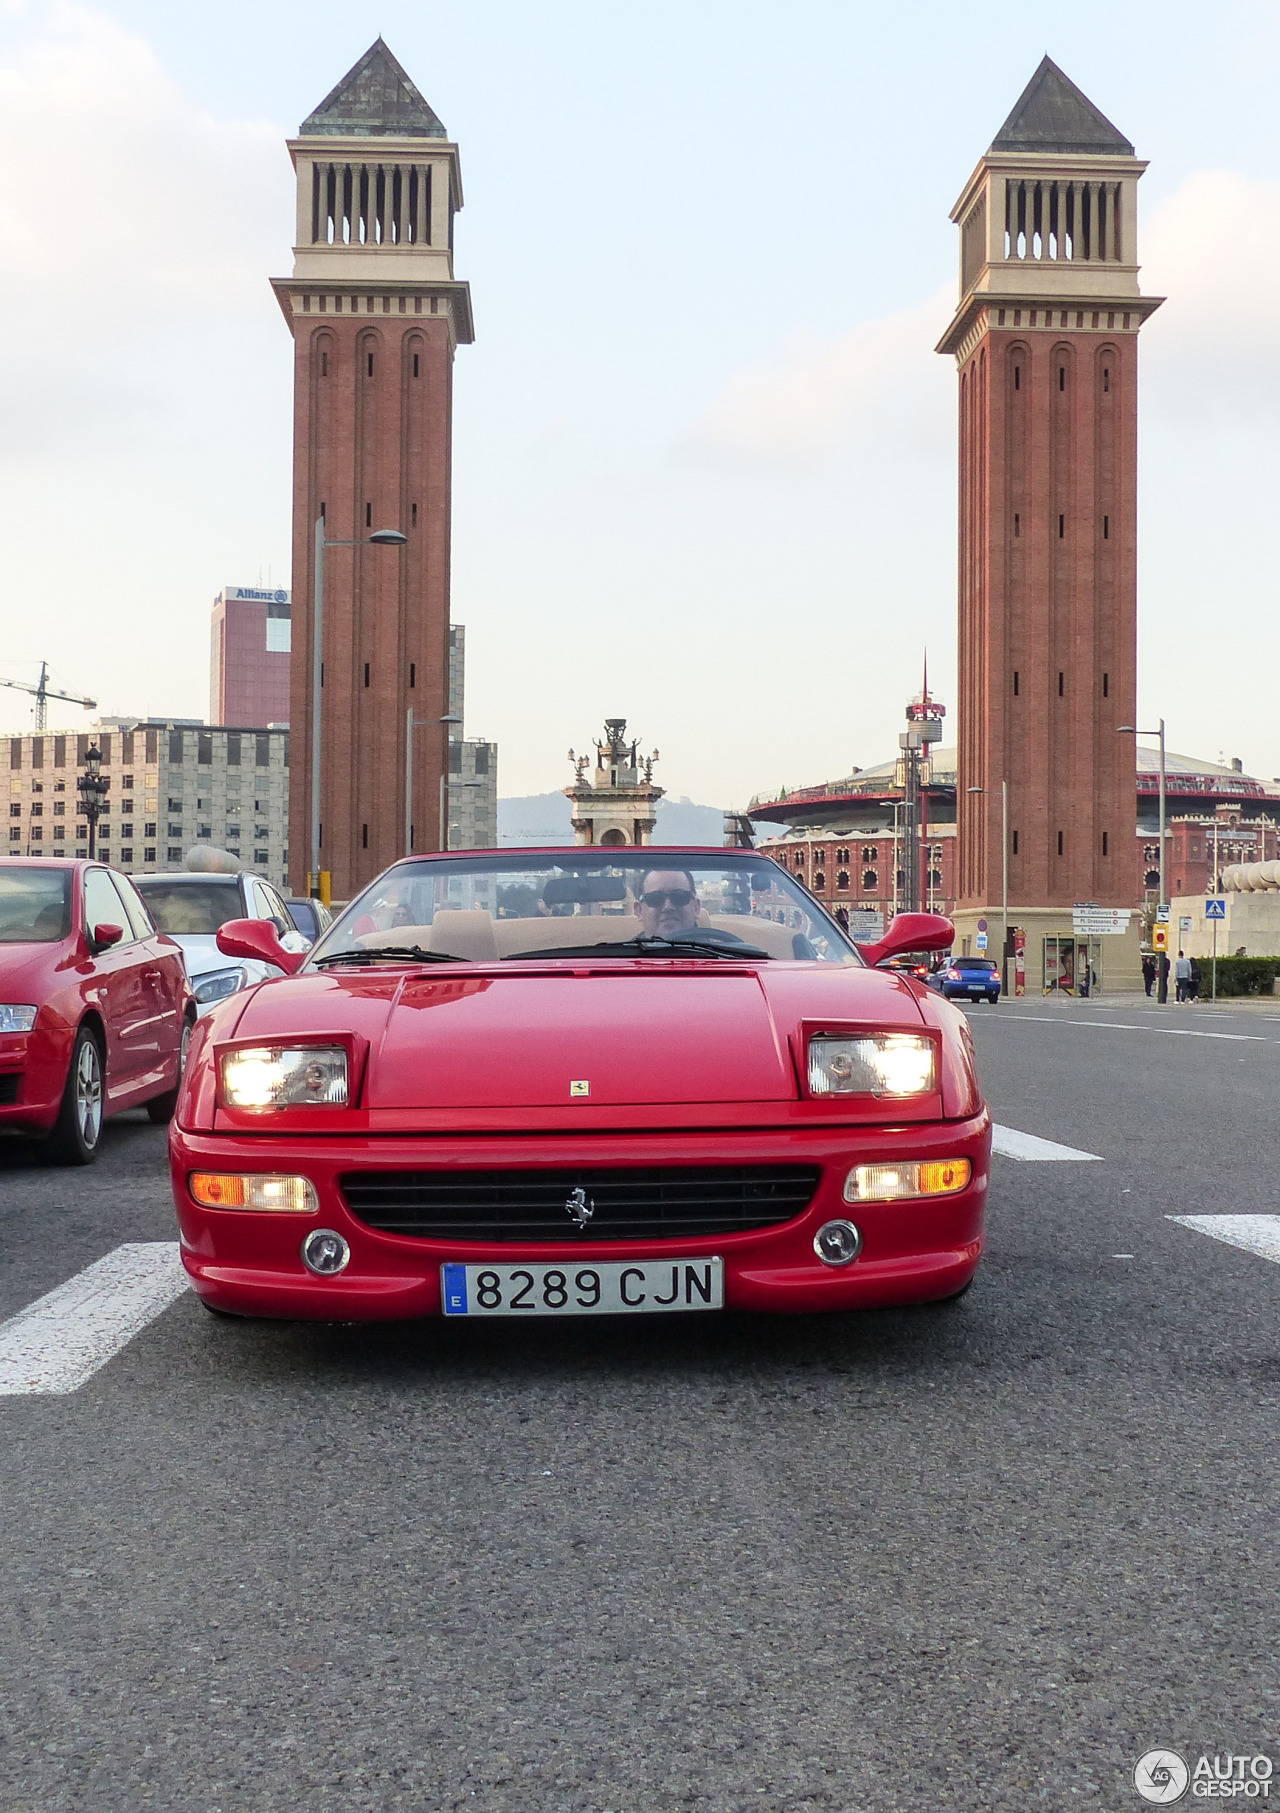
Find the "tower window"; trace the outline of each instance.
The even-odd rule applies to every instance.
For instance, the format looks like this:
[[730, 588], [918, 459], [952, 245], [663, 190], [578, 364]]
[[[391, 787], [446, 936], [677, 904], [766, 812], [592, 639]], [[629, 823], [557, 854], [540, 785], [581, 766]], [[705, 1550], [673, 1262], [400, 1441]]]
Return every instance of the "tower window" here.
[[410, 688], [415, 688], [416, 684], [416, 663], [410, 662], [409, 683]]
[[1019, 850], [1019, 834], [1017, 830], [1014, 830], [1012, 836], [1012, 854], [1016, 856]]
[[1058, 534], [1060, 539], [1064, 538], [1065, 534], [1065, 518], [1064, 514], [1059, 514], [1059, 523]]
[[1064, 854], [1064, 833], [1060, 830], [1057, 835], [1057, 852], [1060, 857]]
[[1109, 368], [1104, 368], [1103, 373], [1103, 383], [1102, 387], [1104, 392], [1109, 392], [1110, 388], [1110, 372]]
[[1109, 674], [1104, 671], [1103, 678], [1103, 683], [1102, 690], [1104, 699], [1109, 697]]
[[1015, 391], [1020, 390], [1020, 366], [1014, 366], [1014, 387]]
[[368, 849], [368, 826], [366, 822], [362, 826], [362, 848]]
[[1065, 392], [1065, 367], [1059, 367], [1059, 388], [1060, 392]]
[[372, 527], [372, 507], [371, 502], [367, 502], [366, 506], [365, 527]]
[[415, 352], [413, 356], [412, 369], [412, 374], [414, 378], [419, 378], [419, 354]]
[[327, 351], [322, 351], [321, 356], [321, 377], [328, 377], [328, 356]]
[[320, 517], [323, 522], [326, 518], [326, 504], [322, 500], [319, 507]]
[[1103, 520], [1103, 531], [1104, 539], [1109, 539], [1109, 515], [1104, 515]]
[[1014, 534], [1015, 538], [1020, 538], [1020, 514], [1015, 512], [1014, 521]]
[[1020, 695], [1020, 675], [1018, 670], [1014, 670], [1013, 677], [1013, 692], [1015, 697]]
[[411, 526], [417, 526], [418, 506], [415, 501], [411, 507]]
[[367, 661], [364, 665], [364, 687], [368, 688], [370, 684], [370, 665]]
[[370, 351], [367, 356], [367, 375], [371, 378], [374, 374], [374, 354]]
[[1058, 677], [1058, 697], [1064, 697], [1064, 672], [1059, 670]]
[[1102, 853], [1105, 858], [1108, 854], [1108, 834], [1105, 830], [1102, 834]]

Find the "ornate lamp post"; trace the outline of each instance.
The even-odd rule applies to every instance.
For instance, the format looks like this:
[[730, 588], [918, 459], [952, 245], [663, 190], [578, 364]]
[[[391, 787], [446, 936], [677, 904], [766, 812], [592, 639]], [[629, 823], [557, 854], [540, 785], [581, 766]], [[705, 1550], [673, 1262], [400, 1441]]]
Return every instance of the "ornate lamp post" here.
[[105, 796], [109, 790], [109, 779], [101, 775], [102, 752], [94, 742], [86, 751], [84, 772], [78, 777], [76, 785], [83, 804], [83, 810], [88, 823], [88, 852], [91, 859], [96, 855], [96, 828]]

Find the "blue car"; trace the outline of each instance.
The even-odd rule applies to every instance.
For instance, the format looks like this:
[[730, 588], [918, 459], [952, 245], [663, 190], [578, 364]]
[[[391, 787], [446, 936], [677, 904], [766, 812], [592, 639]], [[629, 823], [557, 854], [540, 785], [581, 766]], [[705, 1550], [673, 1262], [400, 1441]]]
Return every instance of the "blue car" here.
[[928, 985], [936, 989], [949, 999], [984, 999], [993, 1004], [999, 1000], [1001, 991], [1001, 976], [996, 964], [988, 958], [960, 956], [950, 959], [928, 978]]

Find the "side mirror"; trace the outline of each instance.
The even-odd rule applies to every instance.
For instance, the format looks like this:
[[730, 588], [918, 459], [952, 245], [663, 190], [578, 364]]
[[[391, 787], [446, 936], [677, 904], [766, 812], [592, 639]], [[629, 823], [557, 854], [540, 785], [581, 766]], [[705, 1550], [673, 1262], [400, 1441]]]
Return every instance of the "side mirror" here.
[[101, 923], [94, 926], [91, 933], [91, 942], [96, 949], [108, 948], [119, 943], [124, 935], [124, 927], [113, 923]]
[[282, 944], [274, 922], [264, 919], [242, 919], [227, 922], [217, 931], [216, 940], [219, 950], [231, 957], [261, 961], [274, 965], [289, 975], [295, 974], [305, 959], [305, 954], [288, 950]]
[[873, 967], [898, 954], [910, 951], [950, 950], [955, 938], [955, 928], [950, 920], [940, 915], [925, 913], [900, 913], [894, 917], [881, 940], [872, 944], [863, 944], [858, 947], [865, 963]]

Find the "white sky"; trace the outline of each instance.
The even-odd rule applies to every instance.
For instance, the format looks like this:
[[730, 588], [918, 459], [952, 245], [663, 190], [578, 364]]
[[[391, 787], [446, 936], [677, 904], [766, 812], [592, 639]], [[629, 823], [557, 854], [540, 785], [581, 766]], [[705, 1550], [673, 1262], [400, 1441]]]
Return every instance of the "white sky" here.
[[[381, 31], [460, 145], [468, 205], [458, 221], [457, 270], [472, 283], [478, 339], [456, 366], [454, 617], [468, 626], [468, 733], [499, 740], [501, 792], [512, 796], [567, 784], [565, 753], [616, 713], [663, 753], [659, 775], [671, 792], [722, 805], [887, 758], [928, 642], [931, 681], [952, 703], [955, 665], [954, 367], [931, 351], [953, 303], [957, 247], [948, 209], [1046, 49], [1152, 162], [1141, 188], [1143, 288], [1170, 298], [1143, 334], [1140, 723], [1166, 716], [1172, 748], [1280, 774], [1280, 737], [1254, 686], [1280, 669], [1275, 497], [1280, 459], [1280, 150], [1274, 104], [1280, 13], [1274, 5], [1025, 4], [996, 28], [958, 31], [952, 5], [890, 8], [842, 0], [489, 0], [429, 8], [404, 0], [226, 0], [206, 9], [142, 0], [101, 7], [0, 0], [0, 673], [34, 680], [40, 657], [108, 713], [206, 714], [209, 603], [221, 584], [289, 583], [290, 346], [267, 279], [289, 271], [293, 180], [283, 140]], [[4, 728], [30, 723], [23, 695], [5, 692]]]

